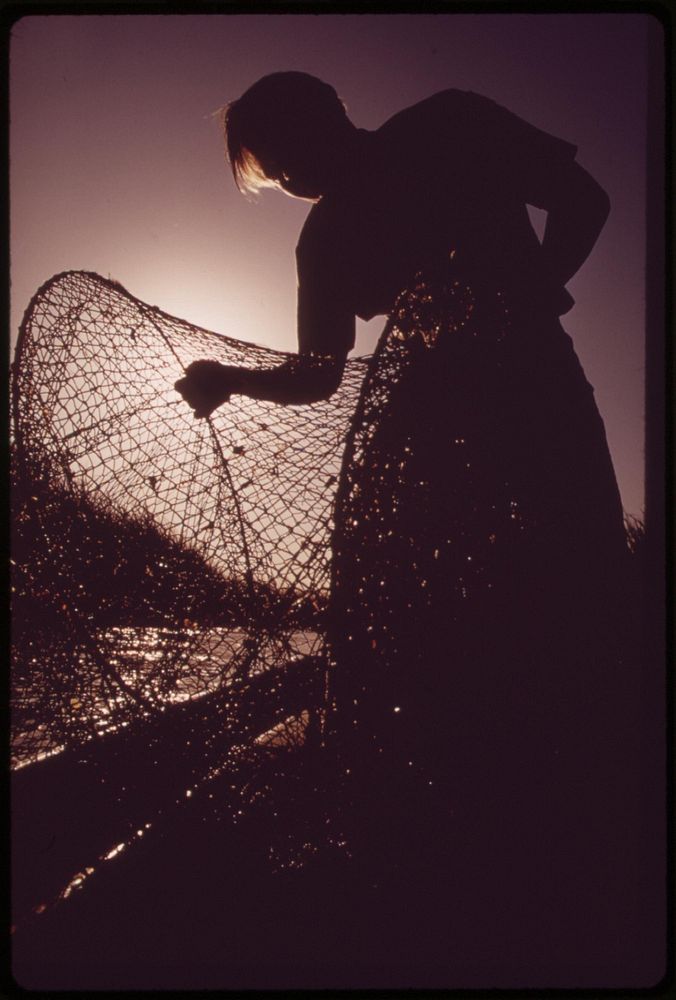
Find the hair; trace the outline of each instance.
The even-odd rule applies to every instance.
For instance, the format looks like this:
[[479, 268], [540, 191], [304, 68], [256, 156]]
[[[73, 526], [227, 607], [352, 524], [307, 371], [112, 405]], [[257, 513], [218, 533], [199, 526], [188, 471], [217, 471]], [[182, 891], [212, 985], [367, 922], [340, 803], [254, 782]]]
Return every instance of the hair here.
[[227, 158], [239, 191], [254, 193], [262, 188], [279, 186], [278, 179], [270, 174], [270, 164], [287, 148], [302, 141], [308, 130], [316, 133], [346, 119], [346, 109], [333, 87], [313, 76], [302, 72], [289, 71], [270, 74], [257, 81], [238, 99], [225, 106], [222, 116]]

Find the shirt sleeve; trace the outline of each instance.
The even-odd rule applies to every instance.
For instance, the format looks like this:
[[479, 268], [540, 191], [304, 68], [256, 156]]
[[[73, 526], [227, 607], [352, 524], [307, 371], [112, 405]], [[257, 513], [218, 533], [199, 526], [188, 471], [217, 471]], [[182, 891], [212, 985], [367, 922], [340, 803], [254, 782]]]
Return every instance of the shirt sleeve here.
[[325, 206], [320, 203], [312, 209], [303, 228], [296, 251], [298, 290], [297, 295], [298, 353], [344, 356], [355, 346], [355, 315], [347, 269], [350, 254], [340, 227]]

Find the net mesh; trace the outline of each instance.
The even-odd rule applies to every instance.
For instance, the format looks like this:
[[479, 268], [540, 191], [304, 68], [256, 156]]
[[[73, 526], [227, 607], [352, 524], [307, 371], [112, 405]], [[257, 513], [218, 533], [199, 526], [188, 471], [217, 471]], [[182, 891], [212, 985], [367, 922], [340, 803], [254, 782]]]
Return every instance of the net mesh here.
[[[477, 870], [496, 850], [496, 816], [505, 830], [497, 857], [510, 905], [532, 881], [541, 846], [563, 861], [552, 878], [566, 888], [591, 856], [603, 880], [584, 904], [617, 910], [628, 896], [619, 873], [627, 869], [624, 841], [606, 834], [630, 829], [636, 796], [636, 674], [643, 568], [628, 565], [617, 490], [600, 417], [573, 351], [554, 329], [534, 336], [513, 326], [501, 295], [480, 298], [447, 266], [420, 275], [399, 297], [372, 359], [349, 362], [339, 390], [325, 403], [282, 407], [237, 397], [207, 420], [197, 420], [172, 387], [191, 361], [206, 357], [231, 365], [270, 369], [288, 356], [207, 332], [140, 302], [115, 283], [87, 273], [58, 274], [37, 292], [24, 317], [14, 368], [13, 557], [13, 815], [14, 919], [22, 932], [94, 878], [106, 893], [107, 864], [122, 852], [141, 870], [153, 857], [163, 885], [176, 858], [188, 869], [203, 843], [197, 895], [213, 876], [220, 950], [223, 902], [260, 957], [261, 902], [277, 892], [269, 938], [308, 941], [293, 901], [314, 921], [327, 896], [347, 900], [343, 925], [357, 914], [379, 931], [393, 917], [412, 941], [423, 912], [432, 942], [448, 899], [463, 919], [475, 900]], [[236, 896], [224, 889], [223, 872], [248, 871]], [[328, 940], [334, 949], [336, 909], [328, 908]], [[267, 876], [303, 868], [302, 881]], [[420, 895], [412, 908], [400, 901], [412, 885]], [[21, 767], [51, 754], [41, 767]]]
[[[24, 317], [13, 370], [14, 443], [13, 450], [13, 764], [22, 765], [63, 748], [85, 746], [93, 736], [191, 711], [208, 759], [208, 739], [223, 746], [249, 727], [259, 746], [295, 743], [320, 723], [325, 692], [325, 620], [330, 581], [332, 511], [346, 437], [367, 365], [365, 358], [349, 361], [339, 390], [327, 402], [285, 407], [237, 396], [206, 420], [197, 420], [172, 386], [192, 360], [209, 358], [231, 365], [268, 369], [288, 359], [286, 354], [205, 331], [139, 301], [115, 282], [88, 272], [68, 272], [51, 278], [34, 296]], [[205, 724], [208, 704], [219, 740]], [[198, 765], [204, 772], [214, 762], [203, 757]]]

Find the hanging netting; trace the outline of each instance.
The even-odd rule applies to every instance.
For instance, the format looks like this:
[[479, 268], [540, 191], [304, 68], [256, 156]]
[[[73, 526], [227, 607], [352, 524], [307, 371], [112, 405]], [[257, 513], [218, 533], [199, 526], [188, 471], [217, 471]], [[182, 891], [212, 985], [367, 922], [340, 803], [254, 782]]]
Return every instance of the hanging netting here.
[[366, 368], [365, 360], [349, 361], [340, 387], [328, 402], [285, 407], [237, 396], [206, 420], [197, 420], [173, 387], [191, 361], [208, 357], [230, 365], [269, 368], [287, 359], [286, 354], [205, 331], [138, 301], [117, 283], [91, 273], [71, 272], [53, 277], [35, 295], [24, 318], [14, 366], [13, 525], [13, 759], [19, 766], [61, 749], [91, 745], [93, 737], [171, 718], [183, 745], [195, 736], [189, 758], [206, 772], [225, 748], [245, 738], [273, 745], [297, 742], [321, 726], [325, 691], [325, 616], [329, 589], [332, 510], [347, 431]]

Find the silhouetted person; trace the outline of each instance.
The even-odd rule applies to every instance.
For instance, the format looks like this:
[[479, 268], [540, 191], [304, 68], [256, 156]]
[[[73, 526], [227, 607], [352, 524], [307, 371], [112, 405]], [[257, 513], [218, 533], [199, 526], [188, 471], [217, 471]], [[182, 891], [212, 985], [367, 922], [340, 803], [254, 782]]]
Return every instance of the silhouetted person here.
[[[609, 213], [609, 197], [575, 159], [575, 147], [528, 124], [484, 96], [450, 89], [406, 109], [373, 132], [354, 127], [332, 87], [304, 73], [277, 73], [262, 79], [228, 107], [224, 118], [229, 161], [242, 191], [271, 186], [314, 203], [297, 244], [299, 357], [271, 371], [240, 370], [204, 360], [193, 363], [176, 387], [200, 417], [238, 393], [293, 406], [327, 398], [335, 391], [355, 338], [355, 317], [389, 316], [371, 366], [348, 444], [336, 507], [329, 633], [337, 747], [344, 781], [341, 813], [363, 881], [358, 911], [376, 964], [395, 952], [401, 968], [428, 968], [431, 985], [453, 985], [452, 968], [470, 985], [615, 985], [632, 968], [636, 905], [631, 884], [635, 757], [631, 658], [621, 625], [627, 556], [621, 504], [602, 424], [588, 383], [558, 317], [573, 306], [564, 286], [586, 260]], [[527, 204], [548, 212], [542, 245], [530, 225]]]

